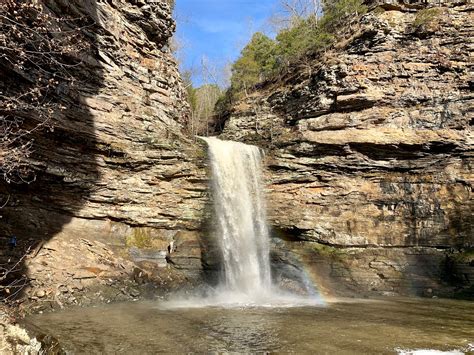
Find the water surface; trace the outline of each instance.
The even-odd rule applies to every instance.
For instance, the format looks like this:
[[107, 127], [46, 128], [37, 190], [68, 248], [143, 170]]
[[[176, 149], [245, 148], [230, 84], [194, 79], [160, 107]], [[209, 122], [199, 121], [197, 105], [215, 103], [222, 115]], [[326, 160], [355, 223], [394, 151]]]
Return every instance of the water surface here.
[[323, 307], [296, 307], [278, 308], [262, 307], [222, 308], [218, 307], [163, 309], [162, 304], [155, 302], [125, 303], [93, 308], [79, 309], [33, 316], [26, 320], [55, 336], [68, 351], [79, 354], [117, 353], [138, 354], [164, 353], [257, 352], [307, 354], [395, 354], [407, 350], [429, 349], [443, 351], [459, 351], [472, 354], [474, 339], [474, 306], [472, 302], [462, 301], [422, 299], [391, 299], [380, 301], [356, 300], [331, 303]]

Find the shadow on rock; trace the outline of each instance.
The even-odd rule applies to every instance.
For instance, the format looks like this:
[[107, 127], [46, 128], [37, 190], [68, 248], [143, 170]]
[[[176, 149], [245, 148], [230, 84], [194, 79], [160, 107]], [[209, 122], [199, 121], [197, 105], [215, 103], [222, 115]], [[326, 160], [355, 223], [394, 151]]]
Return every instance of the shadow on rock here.
[[[47, 128], [32, 131], [31, 136], [33, 144], [32, 153], [28, 159], [30, 182], [8, 182], [3, 179], [0, 183], [0, 206], [5, 205], [0, 211], [1, 218], [0, 231], [0, 300], [20, 302], [31, 280], [24, 262], [29, 258], [34, 258], [41, 250], [45, 242], [61, 231], [70, 221], [75, 212], [79, 211], [89, 201], [92, 191], [96, 189], [99, 178], [98, 163], [96, 158], [97, 146], [93, 115], [85, 102], [97, 95], [103, 84], [103, 71], [100, 63], [93, 59], [98, 57], [98, 42], [95, 34], [103, 29], [98, 26], [97, 5], [95, 0], [76, 2], [57, 0], [43, 0], [46, 11], [59, 22], [61, 29], [60, 33], [49, 32], [48, 41], [56, 41], [61, 32], [68, 33], [75, 32], [87, 45], [79, 53], [71, 65], [63, 66], [72, 80], [76, 85], [59, 84], [54, 92], [46, 94], [47, 102], [56, 102], [61, 109], [51, 112]], [[9, 69], [8, 64], [3, 60], [0, 64], [0, 71], [2, 78], [2, 88], [7, 96], [23, 86], [27, 88], [30, 83], [28, 79]], [[38, 120], [33, 109], [23, 121], [24, 126], [31, 126], [37, 124]], [[54, 78], [60, 77], [61, 73], [53, 71], [44, 75]], [[38, 68], [44, 72], [47, 67]], [[25, 25], [30, 20], [25, 19]]]

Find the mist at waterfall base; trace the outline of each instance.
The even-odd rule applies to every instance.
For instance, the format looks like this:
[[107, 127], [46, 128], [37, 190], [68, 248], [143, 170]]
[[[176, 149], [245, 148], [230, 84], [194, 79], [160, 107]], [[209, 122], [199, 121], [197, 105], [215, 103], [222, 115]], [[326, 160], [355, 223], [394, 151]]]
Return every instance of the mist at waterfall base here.
[[214, 306], [233, 307], [252, 306], [269, 307], [320, 306], [325, 304], [302, 270], [298, 270], [295, 281], [304, 287], [304, 295], [294, 293], [280, 288], [272, 282], [270, 259], [270, 237], [267, 223], [266, 208], [262, 178], [262, 163], [263, 151], [254, 146], [232, 141], [225, 141], [212, 137], [202, 139], [207, 142], [212, 175], [211, 180], [214, 209], [215, 229], [214, 234], [217, 239], [221, 254], [223, 271], [219, 285], [214, 288], [207, 288], [205, 295], [189, 297], [174, 296], [172, 301], [167, 302], [165, 307], [170, 308]]
[[[119, 303], [87, 308], [78, 308], [29, 316], [26, 321], [37, 329], [43, 330], [56, 339], [67, 354], [153, 354], [158, 353], [175, 354], [240, 353], [345, 354], [393, 354], [406, 355], [471, 354], [474, 349], [474, 325], [471, 302], [445, 299], [391, 298], [380, 300], [352, 299], [338, 300], [329, 307], [317, 307], [324, 304], [316, 293], [307, 292], [309, 296], [300, 296], [283, 291], [272, 282], [269, 253], [269, 243], [260, 173], [261, 153], [254, 147], [206, 139], [209, 144], [214, 189], [216, 236], [220, 241], [224, 272], [219, 286], [200, 296], [186, 299], [171, 295], [172, 301], [147, 301]], [[304, 274], [293, 276], [302, 278], [299, 283], [304, 284]]]

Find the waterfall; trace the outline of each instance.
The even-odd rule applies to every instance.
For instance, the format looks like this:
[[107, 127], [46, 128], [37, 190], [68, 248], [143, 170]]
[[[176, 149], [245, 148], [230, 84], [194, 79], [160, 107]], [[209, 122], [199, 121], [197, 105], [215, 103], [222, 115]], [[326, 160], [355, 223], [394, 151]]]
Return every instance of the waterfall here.
[[236, 142], [220, 140], [216, 138], [203, 138], [209, 146], [209, 156], [212, 172], [212, 182], [214, 206], [217, 225], [216, 229], [223, 258], [224, 274], [223, 286], [225, 290], [244, 295], [251, 299], [257, 298], [269, 294], [271, 290], [271, 278], [269, 254], [269, 236], [266, 218], [266, 209], [261, 179], [262, 151], [257, 147]]
[[[262, 180], [262, 164], [263, 152], [257, 147], [233, 141], [223, 141], [213, 137], [207, 138], [201, 137], [208, 145], [209, 158], [212, 174], [211, 178], [214, 209], [214, 232], [222, 253], [223, 276], [219, 286], [214, 288], [205, 287], [203, 295], [178, 296], [160, 306], [167, 309], [180, 308], [189, 308], [211, 306], [236, 307], [249, 306], [279, 307], [310, 306], [325, 304], [315, 292], [307, 292], [307, 296], [302, 296], [281, 288], [273, 284], [270, 265], [270, 241], [267, 223], [266, 210]], [[295, 277], [311, 290], [311, 283], [302, 270], [296, 273]]]

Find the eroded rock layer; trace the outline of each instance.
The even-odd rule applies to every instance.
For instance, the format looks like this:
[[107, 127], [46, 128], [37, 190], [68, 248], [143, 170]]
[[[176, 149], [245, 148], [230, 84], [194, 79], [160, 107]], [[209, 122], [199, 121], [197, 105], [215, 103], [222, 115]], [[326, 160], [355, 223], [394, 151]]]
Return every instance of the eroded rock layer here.
[[344, 292], [350, 290], [361, 292], [435, 294], [458, 288], [472, 294], [474, 267], [472, 252], [474, 246], [472, 189], [473, 139], [471, 128], [474, 116], [473, 75], [474, 5], [460, 1], [433, 8], [378, 7], [364, 16], [359, 23], [348, 24], [344, 40], [327, 53], [295, 67], [277, 84], [272, 84], [242, 100], [235, 108], [223, 131], [223, 137], [258, 144], [267, 149], [269, 206], [272, 226], [290, 241], [285, 245], [326, 277], [320, 283]]
[[[193, 232], [202, 228], [204, 204], [207, 199], [207, 180], [202, 149], [196, 150], [194, 142], [185, 136], [183, 127], [188, 111], [185, 94], [174, 58], [167, 46], [175, 27], [167, 1], [141, 1], [49, 0], [43, 2], [50, 13], [82, 20], [83, 32], [90, 46], [83, 56], [81, 64], [70, 69], [80, 86], [72, 91], [59, 89], [57, 97], [67, 109], [54, 114], [51, 130], [37, 132], [30, 162], [34, 170], [34, 181], [28, 184], [7, 183], [2, 180], [0, 187], [3, 208], [1, 212], [2, 261], [14, 264], [27, 249], [34, 250], [33, 255], [23, 260], [27, 264], [24, 271], [31, 280], [31, 298], [39, 291], [41, 299], [56, 299], [58, 304], [74, 300], [73, 293], [95, 284], [105, 284], [124, 275], [134, 277], [134, 270], [123, 258], [150, 265], [154, 268], [167, 266], [166, 257], [170, 243], [180, 247], [181, 259], [177, 258], [175, 265], [199, 273], [201, 260], [198, 238]], [[17, 245], [10, 250], [5, 247], [13, 234], [17, 239]], [[22, 84], [12, 71], [6, 79]], [[59, 291], [70, 284], [71, 290]], [[2, 288], [10, 294], [13, 290]], [[114, 255], [107, 248], [115, 249]], [[98, 240], [106, 244], [95, 244]]]

